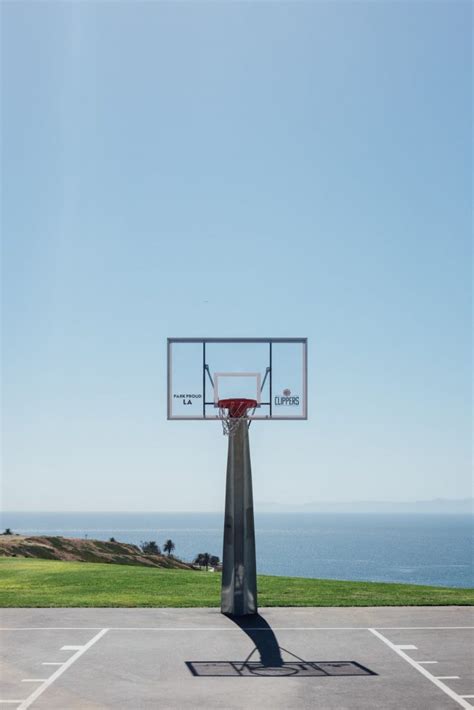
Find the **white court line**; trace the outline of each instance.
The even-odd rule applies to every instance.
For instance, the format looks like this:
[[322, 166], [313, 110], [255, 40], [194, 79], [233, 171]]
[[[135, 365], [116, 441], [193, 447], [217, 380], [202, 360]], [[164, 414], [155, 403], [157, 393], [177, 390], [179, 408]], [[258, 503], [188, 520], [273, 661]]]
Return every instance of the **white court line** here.
[[417, 646], [408, 644], [397, 644], [397, 648], [401, 649], [402, 650], [418, 650]]
[[470, 710], [473, 706], [462, 697], [450, 688], [438, 678], [433, 675], [416, 661], [380, 633], [374, 628], [367, 629], [374, 635], [382, 641], [390, 648], [419, 672], [423, 675], [453, 700], [457, 702], [460, 706], [466, 710]]
[[83, 647], [83, 645], [66, 645], [61, 647], [61, 650], [81, 650]]
[[460, 679], [460, 676], [454, 675], [450, 676], [436, 676], [436, 678], [440, 680], [453, 679]]
[[108, 628], [104, 628], [77, 651], [56, 671], [46, 680], [25, 700], [19, 706], [17, 710], [27, 710], [35, 700], [81, 656], [97, 642], [101, 638], [108, 632]]
[[49, 666], [59, 666], [63, 665], [64, 662], [42, 662], [42, 665]]
[[[272, 626], [272, 631], [296, 631], [329, 630], [354, 631], [366, 631], [371, 629], [386, 630], [467, 630], [474, 629], [474, 626], [433, 626], [389, 627], [367, 627], [359, 626], [355, 627], [325, 626], [311, 627], [307, 626], [295, 627], [284, 627]], [[106, 627], [111, 631], [200, 631], [227, 631], [232, 632], [241, 630], [240, 627], [211, 627], [207, 626], [197, 627], [161, 627]], [[0, 627], [0, 631], [40, 631], [89, 630], [91, 631], [104, 629], [100, 626], [90, 627], [83, 627], [77, 626], [75, 627]], [[255, 630], [268, 631], [268, 627], [247, 627]]]
[[24, 701], [22, 700], [16, 700], [12, 699], [6, 700], [8, 699], [0, 699], [0, 704], [18, 704], [22, 702]]
[[21, 683], [22, 682], [37, 682], [41, 683], [47, 680], [46, 678], [42, 678], [38, 679], [22, 679]]
[[418, 661], [419, 664], [437, 664], [438, 662], [439, 661], [431, 660], [429, 661]]
[[466, 629], [474, 629], [474, 626], [464, 625], [466, 626], [415, 626], [393, 627], [377, 627], [379, 626], [370, 627], [380, 630], [427, 630], [434, 629], [432, 630]]

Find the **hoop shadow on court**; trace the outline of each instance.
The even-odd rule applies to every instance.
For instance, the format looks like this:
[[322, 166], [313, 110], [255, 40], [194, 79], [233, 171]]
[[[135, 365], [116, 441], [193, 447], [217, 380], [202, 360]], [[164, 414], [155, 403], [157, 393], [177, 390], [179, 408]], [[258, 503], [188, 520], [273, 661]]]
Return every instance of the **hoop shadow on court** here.
[[[193, 676], [208, 677], [291, 677], [299, 676], [303, 677], [314, 676], [320, 677], [363, 676], [374, 676], [378, 674], [355, 661], [306, 661], [294, 653], [280, 646], [272, 628], [260, 614], [256, 614], [242, 617], [228, 616], [254, 643], [254, 647], [249, 655], [244, 660], [210, 661], [186, 661], [186, 665]], [[282, 651], [286, 657], [292, 660], [283, 660]]]

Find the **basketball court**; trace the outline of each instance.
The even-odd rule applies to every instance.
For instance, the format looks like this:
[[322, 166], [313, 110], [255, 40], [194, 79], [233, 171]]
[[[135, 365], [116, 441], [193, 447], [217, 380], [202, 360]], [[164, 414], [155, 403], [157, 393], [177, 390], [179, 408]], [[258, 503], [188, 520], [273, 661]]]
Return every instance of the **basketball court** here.
[[176, 710], [204, 708], [239, 709], [401, 710], [445, 710], [474, 707], [474, 621], [470, 607], [381, 608], [258, 608], [249, 429], [254, 420], [307, 420], [307, 342], [305, 338], [241, 339], [168, 339], [168, 420], [221, 421], [229, 440], [227, 463], [221, 609], [3, 609], [0, 635], [2, 654], [0, 706], [34, 710], [165, 709]]
[[158, 708], [180, 709], [185, 708], [318, 708], [322, 710], [415, 709], [445, 710], [474, 707], [474, 620], [471, 607], [428, 607], [420, 608], [262, 608], [258, 617], [227, 618], [217, 609], [3, 609], [1, 617], [1, 640], [2, 660], [0, 706], [25, 710], [30, 707], [40, 710], [78, 710]]

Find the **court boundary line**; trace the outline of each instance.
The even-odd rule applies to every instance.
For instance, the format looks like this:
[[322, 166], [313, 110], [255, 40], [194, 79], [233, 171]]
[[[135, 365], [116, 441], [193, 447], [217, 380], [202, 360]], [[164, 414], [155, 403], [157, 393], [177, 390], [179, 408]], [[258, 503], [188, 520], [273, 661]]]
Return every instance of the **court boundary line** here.
[[470, 710], [474, 707], [461, 696], [444, 683], [437, 677], [432, 674], [415, 660], [413, 659], [398, 646], [392, 642], [382, 634], [374, 627], [367, 630], [380, 640], [399, 656], [403, 659], [453, 700], [466, 710]]
[[37, 699], [40, 696], [69, 668], [85, 653], [98, 641], [107, 633], [108, 629], [103, 627], [102, 630], [98, 633], [78, 650], [56, 671], [48, 678], [27, 698], [19, 706], [16, 710], [27, 710]]
[[[369, 627], [358, 626], [354, 627], [329, 626], [313, 627], [307, 626], [295, 627], [273, 626], [269, 629], [266, 627], [247, 627], [256, 631], [309, 631], [330, 630], [353, 631], [365, 631], [375, 629], [382, 631], [387, 630], [473, 630], [474, 626], [467, 625], [465, 626], [412, 626], [390, 627], [377, 626]], [[242, 630], [241, 627], [212, 627], [208, 626], [178, 627], [163, 627], [159, 626], [149, 627], [144, 626], [116, 627], [109, 626], [106, 631], [178, 631], [182, 632], [195, 631], [211, 631], [238, 632]], [[0, 631], [66, 631], [70, 630], [75, 631], [86, 631], [103, 630], [104, 626], [98, 626], [86, 627], [82, 626], [60, 627], [0, 627]]]

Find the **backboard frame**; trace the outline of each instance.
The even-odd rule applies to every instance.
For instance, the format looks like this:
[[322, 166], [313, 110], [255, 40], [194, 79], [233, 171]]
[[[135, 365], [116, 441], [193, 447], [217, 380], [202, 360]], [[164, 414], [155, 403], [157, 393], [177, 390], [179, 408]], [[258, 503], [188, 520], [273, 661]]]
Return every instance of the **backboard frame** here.
[[[176, 338], [172, 337], [167, 339], [167, 420], [196, 421], [211, 421], [220, 420], [217, 408], [214, 415], [209, 415], [206, 408], [211, 405], [215, 406], [215, 396], [207, 397], [206, 383], [212, 379], [206, 359], [206, 345], [215, 343], [242, 344], [268, 344], [268, 367], [258, 380], [265, 382], [268, 376], [269, 382], [269, 401], [260, 403], [269, 407], [269, 414], [259, 415], [258, 408], [249, 414], [249, 419], [267, 421], [308, 420], [308, 405], [307, 401], [308, 383], [308, 338], [212, 338], [204, 337]], [[173, 413], [172, 400], [173, 396], [172, 387], [172, 348], [175, 343], [187, 343], [202, 344], [202, 414], [185, 416]], [[302, 413], [295, 415], [286, 415], [274, 414], [272, 403], [273, 398], [272, 375], [272, 352], [274, 343], [285, 344], [300, 344], [302, 348]], [[216, 374], [249, 375], [259, 374], [254, 372], [246, 373], [221, 373]]]

